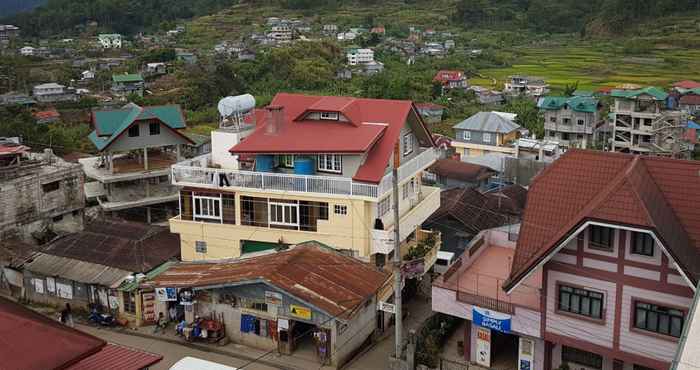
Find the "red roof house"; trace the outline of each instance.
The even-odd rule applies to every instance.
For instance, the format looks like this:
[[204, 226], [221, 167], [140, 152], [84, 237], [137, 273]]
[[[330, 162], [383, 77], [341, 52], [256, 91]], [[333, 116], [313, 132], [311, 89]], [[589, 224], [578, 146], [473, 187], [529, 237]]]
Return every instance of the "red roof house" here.
[[444, 84], [447, 84], [452, 81], [461, 81], [466, 79], [463, 71], [449, 70], [439, 70], [436, 74], [433, 80], [435, 82], [440, 82]]
[[685, 80], [674, 83], [673, 86], [675, 88], [679, 88], [688, 90], [698, 88], [700, 88], [700, 82], [698, 82], [690, 80]]

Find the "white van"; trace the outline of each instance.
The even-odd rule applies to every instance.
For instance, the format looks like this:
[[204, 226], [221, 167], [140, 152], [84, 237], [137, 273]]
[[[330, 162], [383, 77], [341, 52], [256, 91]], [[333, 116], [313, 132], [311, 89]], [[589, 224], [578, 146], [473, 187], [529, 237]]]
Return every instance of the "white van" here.
[[232, 367], [213, 362], [192, 357], [187, 356], [183, 358], [174, 364], [169, 370], [237, 370], [237, 368]]
[[443, 251], [438, 251], [436, 261], [434, 265], [434, 271], [439, 274], [444, 274], [454, 262], [455, 258], [455, 253]]

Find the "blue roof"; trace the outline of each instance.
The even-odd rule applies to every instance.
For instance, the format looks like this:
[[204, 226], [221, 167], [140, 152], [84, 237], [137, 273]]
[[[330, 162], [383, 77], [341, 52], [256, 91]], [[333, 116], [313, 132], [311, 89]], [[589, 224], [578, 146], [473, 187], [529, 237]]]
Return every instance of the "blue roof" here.
[[687, 124], [687, 128], [694, 129], [700, 129], [700, 124], [696, 123], [697, 122], [691, 121], [689, 120]]

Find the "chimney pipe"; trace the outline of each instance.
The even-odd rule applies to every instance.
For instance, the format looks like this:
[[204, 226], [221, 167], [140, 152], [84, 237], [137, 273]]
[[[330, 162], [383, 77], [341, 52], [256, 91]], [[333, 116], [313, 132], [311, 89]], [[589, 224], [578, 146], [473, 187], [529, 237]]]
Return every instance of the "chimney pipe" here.
[[267, 112], [266, 115], [266, 124], [265, 129], [266, 134], [277, 135], [281, 129], [283, 123], [284, 115], [284, 110], [283, 106], [277, 105], [270, 105], [266, 107]]

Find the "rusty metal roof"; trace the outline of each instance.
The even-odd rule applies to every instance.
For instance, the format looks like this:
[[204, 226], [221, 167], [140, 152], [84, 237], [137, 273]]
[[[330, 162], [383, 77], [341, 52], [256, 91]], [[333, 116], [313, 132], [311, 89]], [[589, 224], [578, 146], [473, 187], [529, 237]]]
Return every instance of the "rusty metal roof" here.
[[318, 242], [312, 241], [300, 244], [281, 252], [229, 262], [201, 262], [181, 263], [170, 268], [156, 277], [152, 283], [158, 287], [183, 287], [201, 288], [219, 286], [235, 283], [264, 281], [283, 290], [331, 315], [344, 319], [350, 318], [358, 307], [388, 282], [390, 275], [378, 269], [372, 265], [342, 254]]
[[109, 370], [138, 370], [148, 368], [161, 360], [163, 356], [115, 344], [109, 343], [103, 347], [100, 351], [92, 355], [69, 367], [68, 370], [90, 370], [94, 369]]
[[62, 278], [87, 284], [92, 284], [115, 288], [125, 280], [132, 272], [116, 268], [65, 257], [51, 255], [39, 252], [35, 254], [24, 264], [23, 268], [29, 271], [46, 276]]

